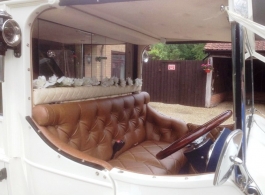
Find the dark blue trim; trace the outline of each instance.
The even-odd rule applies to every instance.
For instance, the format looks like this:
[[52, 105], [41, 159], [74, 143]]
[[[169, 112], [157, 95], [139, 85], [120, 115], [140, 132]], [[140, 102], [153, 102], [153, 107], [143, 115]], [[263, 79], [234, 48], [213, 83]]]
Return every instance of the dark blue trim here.
[[210, 157], [209, 160], [208, 164], [206, 168], [206, 172], [215, 172], [219, 159], [221, 152], [225, 143], [226, 139], [231, 132], [232, 131], [227, 128], [224, 128], [223, 130], [216, 141], [214, 147], [212, 148], [212, 152]]

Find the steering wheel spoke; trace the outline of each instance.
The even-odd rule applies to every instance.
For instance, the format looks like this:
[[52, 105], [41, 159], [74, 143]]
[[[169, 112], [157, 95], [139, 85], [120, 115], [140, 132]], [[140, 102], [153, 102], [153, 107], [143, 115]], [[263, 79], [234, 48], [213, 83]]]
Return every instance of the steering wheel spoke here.
[[195, 140], [201, 136], [207, 133], [213, 129], [218, 126], [226, 120], [231, 117], [232, 113], [232, 111], [230, 110], [228, 110], [215, 117], [209, 121], [200, 126], [192, 131], [189, 132], [180, 138], [175, 141], [170, 145], [166, 148], [157, 153], [156, 158], [159, 159], [163, 159], [175, 152], [181, 149]]

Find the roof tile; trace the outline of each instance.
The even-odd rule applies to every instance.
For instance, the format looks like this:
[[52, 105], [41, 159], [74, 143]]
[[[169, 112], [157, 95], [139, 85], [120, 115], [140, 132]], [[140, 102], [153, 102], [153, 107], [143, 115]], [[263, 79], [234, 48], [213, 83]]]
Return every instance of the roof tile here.
[[[207, 50], [210, 51], [210, 50], [215, 51], [230, 51], [231, 49], [231, 43], [207, 43], [204, 48], [207, 52]], [[255, 41], [256, 45], [255, 44], [256, 50], [257, 51], [265, 51], [265, 41]]]

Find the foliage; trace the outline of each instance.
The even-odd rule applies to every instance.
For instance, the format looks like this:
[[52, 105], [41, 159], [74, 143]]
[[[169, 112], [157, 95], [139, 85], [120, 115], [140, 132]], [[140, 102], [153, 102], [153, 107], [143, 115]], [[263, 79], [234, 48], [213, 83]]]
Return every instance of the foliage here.
[[159, 43], [151, 46], [151, 51], [149, 51], [149, 55], [153, 58], [151, 59], [168, 60], [201, 60], [205, 58], [207, 56], [206, 55], [203, 50], [205, 44], [167, 44]]
[[159, 43], [151, 46], [151, 51], [149, 51], [149, 55], [154, 59], [164, 60], [168, 60], [179, 59], [180, 57], [180, 52], [177, 46], [178, 45], [166, 45], [162, 43]]

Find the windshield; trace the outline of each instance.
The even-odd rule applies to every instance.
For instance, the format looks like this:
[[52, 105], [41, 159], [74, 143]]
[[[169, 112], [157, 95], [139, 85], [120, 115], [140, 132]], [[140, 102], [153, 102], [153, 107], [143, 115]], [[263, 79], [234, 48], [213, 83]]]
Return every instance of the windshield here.
[[125, 77], [125, 59], [126, 47], [125, 43], [102, 36], [88, 32], [76, 29], [50, 22], [43, 20], [37, 20], [34, 25], [33, 50], [33, 67], [34, 73], [33, 77], [35, 80], [39, 76], [45, 76], [47, 79], [54, 75], [61, 77], [63, 76], [73, 78], [94, 77], [98, 79], [99, 81], [107, 77], [109, 78], [115, 76], [124, 79]]

